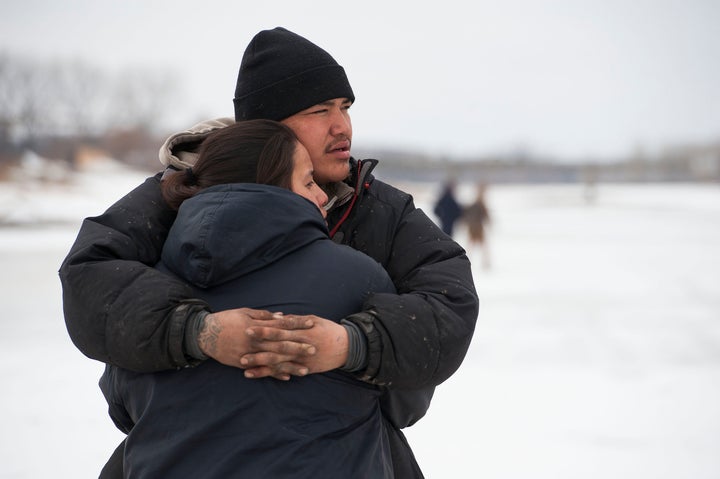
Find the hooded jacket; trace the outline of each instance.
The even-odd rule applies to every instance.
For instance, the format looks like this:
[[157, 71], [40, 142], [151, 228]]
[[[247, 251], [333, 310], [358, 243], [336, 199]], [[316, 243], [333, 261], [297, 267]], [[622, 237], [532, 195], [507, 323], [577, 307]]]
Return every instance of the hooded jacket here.
[[[108, 365], [100, 383], [115, 423], [128, 434], [124, 455], [124, 471], [132, 477], [218, 477], [344, 477], [393, 478], [390, 439], [380, 406], [383, 389], [338, 371], [281, 381], [270, 378], [246, 379], [241, 370], [209, 360], [195, 368], [143, 374]], [[163, 248], [160, 268], [190, 283], [196, 296], [218, 310], [241, 307], [278, 310], [294, 314], [316, 314], [337, 321], [359, 310], [370, 292], [395, 292], [390, 278], [378, 263], [362, 253], [330, 241], [323, 218], [311, 202], [287, 190], [266, 185], [238, 184], [209, 187], [183, 203]]]
[[[329, 212], [328, 221], [334, 241], [348, 245], [372, 257], [386, 269], [397, 289], [397, 294], [380, 293], [369, 295], [359, 313], [346, 317], [364, 330], [369, 346], [367, 367], [357, 375], [369, 383], [410, 390], [431, 389], [445, 380], [459, 367], [469, 347], [477, 318], [478, 300], [472, 279], [470, 263], [463, 249], [443, 232], [414, 204], [411, 196], [373, 177], [376, 160], [351, 160], [351, 175], [345, 182], [334, 185], [334, 209]], [[66, 326], [75, 345], [88, 357], [137, 371], [156, 371], [198, 364], [183, 349], [184, 328], [190, 315], [208, 307], [185, 282], [173, 279], [151, 266], [157, 263], [164, 241], [176, 215], [161, 199], [159, 174], [148, 179], [101, 215], [85, 219], [75, 242], [60, 268]], [[171, 137], [161, 148], [160, 157], [164, 165], [191, 164], [195, 149], [212, 130], [228, 123], [224, 120], [206, 124]], [[409, 425], [423, 415], [410, 414], [402, 427]]]

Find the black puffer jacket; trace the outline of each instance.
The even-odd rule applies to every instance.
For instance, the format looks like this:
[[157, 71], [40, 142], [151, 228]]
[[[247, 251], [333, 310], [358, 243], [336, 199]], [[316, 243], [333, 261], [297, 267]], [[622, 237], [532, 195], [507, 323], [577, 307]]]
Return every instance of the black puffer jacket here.
[[[351, 175], [345, 184], [355, 191], [345, 202], [339, 201], [328, 219], [335, 241], [349, 245], [374, 258], [384, 266], [397, 288], [399, 295], [378, 294], [368, 298], [363, 312], [349, 318], [366, 332], [370, 346], [368, 367], [358, 375], [367, 382], [411, 390], [434, 387], [448, 378], [460, 365], [469, 346], [477, 318], [478, 302], [471, 274], [471, 267], [463, 249], [443, 232], [420, 210], [415, 207], [411, 196], [374, 178], [371, 173], [377, 161], [351, 161]], [[88, 357], [136, 371], [157, 371], [197, 364], [183, 349], [184, 332], [188, 317], [208, 305], [195, 299], [192, 290], [185, 284], [149, 266], [157, 263], [161, 249], [176, 213], [167, 207], [160, 193], [159, 174], [147, 180], [99, 216], [85, 219], [75, 242], [60, 268], [65, 318], [68, 331], [75, 345]], [[187, 145], [198, 145], [197, 131], [180, 133], [162, 148], [187, 150]], [[201, 131], [204, 136], [224, 122], [212, 122]], [[406, 426], [419, 418], [408, 416]]]

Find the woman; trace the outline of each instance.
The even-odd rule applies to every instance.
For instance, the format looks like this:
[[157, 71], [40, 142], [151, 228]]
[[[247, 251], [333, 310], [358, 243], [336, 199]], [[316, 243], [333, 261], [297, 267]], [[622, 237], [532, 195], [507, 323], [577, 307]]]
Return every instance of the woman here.
[[471, 253], [476, 253], [479, 248], [482, 258], [482, 265], [484, 270], [489, 270], [491, 266], [489, 250], [487, 240], [487, 230], [491, 220], [489, 210], [485, 200], [487, 185], [484, 183], [478, 183], [476, 191], [476, 198], [474, 202], [465, 208], [463, 215], [463, 220], [467, 223], [470, 245], [469, 249]]
[[[374, 260], [346, 246], [337, 245], [328, 238], [323, 207], [328, 198], [313, 181], [310, 157], [289, 128], [267, 119], [236, 123], [211, 134], [203, 143], [196, 166], [163, 180], [163, 194], [169, 204], [180, 208], [157, 267], [186, 280], [215, 311], [242, 306], [298, 314], [312, 314], [337, 320], [359, 310], [366, 295], [372, 292], [395, 292], [388, 275]], [[128, 433], [123, 460], [126, 477], [275, 477], [392, 477], [392, 462], [380, 405], [382, 390], [338, 370], [282, 381], [271, 378], [247, 379], [241, 370], [208, 359], [196, 368], [141, 375], [109, 365], [100, 382], [116, 426]]]

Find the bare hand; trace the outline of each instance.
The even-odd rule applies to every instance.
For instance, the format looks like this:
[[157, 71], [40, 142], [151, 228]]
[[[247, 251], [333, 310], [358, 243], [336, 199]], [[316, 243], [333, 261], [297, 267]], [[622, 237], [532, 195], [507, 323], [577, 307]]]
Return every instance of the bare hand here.
[[246, 354], [263, 352], [272, 354], [271, 361], [263, 363], [265, 375], [288, 381], [291, 375], [303, 375], [308, 373], [307, 367], [302, 365], [301, 360], [317, 351], [312, 345], [292, 338], [270, 341], [247, 334], [248, 328], [274, 331], [287, 333], [312, 327], [313, 323], [310, 318], [299, 316], [285, 316], [280, 313], [272, 313], [268, 311], [242, 308], [209, 314], [205, 319], [203, 327], [198, 338], [198, 344], [205, 354], [223, 364], [234, 367], [245, 368], [240, 359]]
[[[302, 324], [313, 323], [312, 327], [308, 329], [281, 329], [271, 326], [259, 325], [248, 328], [247, 333], [259, 343], [264, 345], [256, 352], [245, 354], [241, 359], [241, 365], [246, 369], [245, 376], [255, 378], [270, 376], [276, 377], [279, 372], [299, 376], [307, 374], [330, 371], [346, 364], [348, 353], [348, 336], [344, 327], [337, 323], [314, 315], [304, 316], [288, 315], [284, 317], [294, 323]], [[309, 345], [315, 350], [315, 354], [295, 355], [288, 354], [273, 346], [273, 343], [286, 344], [300, 344]]]

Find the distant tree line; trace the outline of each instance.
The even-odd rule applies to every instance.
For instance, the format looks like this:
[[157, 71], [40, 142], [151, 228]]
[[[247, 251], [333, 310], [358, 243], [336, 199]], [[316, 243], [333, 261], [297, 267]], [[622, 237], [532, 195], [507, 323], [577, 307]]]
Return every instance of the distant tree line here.
[[177, 82], [172, 73], [140, 68], [126, 69], [119, 73], [111, 73], [95, 66], [79, 61], [60, 60], [54, 61], [41, 61], [19, 57], [5, 52], [0, 52], [0, 146], [14, 145], [30, 149], [42, 139], [50, 137], [69, 137], [79, 139], [97, 138], [119, 131], [142, 131], [151, 129], [168, 106], [177, 88]]
[[560, 162], [552, 158], [535, 157], [528, 155], [485, 156], [460, 160], [449, 158], [438, 158], [431, 155], [401, 151], [365, 150], [354, 149], [354, 153], [359, 157], [382, 158], [382, 163], [374, 172], [377, 176], [398, 181], [407, 180], [437, 182], [450, 178], [462, 181], [494, 183], [581, 183], [592, 184], [600, 182], [642, 182], [687, 181], [720, 182], [720, 140], [703, 144], [691, 144], [666, 149], [653, 158], [637, 154], [623, 158], [589, 161]]
[[[179, 90], [178, 78], [172, 71], [126, 67], [122, 72], [111, 72], [81, 61], [62, 60], [44, 61], [20, 57], [0, 50], [0, 164], [16, 161], [22, 151], [29, 149], [49, 158], [63, 159], [73, 163], [80, 145], [92, 145], [106, 152], [117, 160], [154, 170], [158, 168], [157, 151], [167, 134], [157, 130]], [[384, 159], [378, 174], [403, 179], [431, 180], [451, 176], [473, 181], [480, 180], [492, 182], [537, 182], [560, 181], [566, 182], [623, 181], [720, 181], [720, 140], [704, 145], [691, 145], [669, 149], [655, 158], [647, 158], [643, 155], [600, 162], [584, 161], [565, 163], [525, 155], [501, 157], [483, 157], [455, 161], [451, 158], [439, 158], [410, 151], [353, 150], [356, 157], [375, 157]]]

